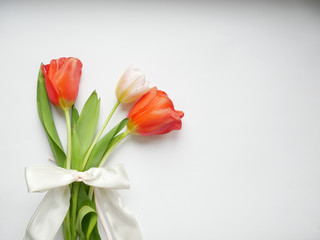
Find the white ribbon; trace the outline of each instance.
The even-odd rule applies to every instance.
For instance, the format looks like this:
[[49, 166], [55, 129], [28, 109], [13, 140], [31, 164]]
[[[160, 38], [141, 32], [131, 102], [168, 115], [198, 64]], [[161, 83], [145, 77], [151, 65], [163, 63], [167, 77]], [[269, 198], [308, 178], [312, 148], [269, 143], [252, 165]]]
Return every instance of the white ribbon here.
[[29, 222], [24, 239], [27, 240], [53, 240], [61, 225], [68, 211], [70, 203], [70, 191], [68, 185], [76, 181], [83, 182], [86, 184], [94, 187], [97, 214], [109, 240], [142, 240], [142, 236], [140, 230], [134, 217], [123, 205], [122, 200], [116, 191], [118, 189], [128, 189], [130, 184], [123, 165], [119, 165], [108, 168], [92, 168], [84, 172], [79, 172], [75, 170], [70, 170], [54, 166], [41, 166], [27, 167], [24, 171], [29, 192], [39, 192], [48, 191], [38, 208]]

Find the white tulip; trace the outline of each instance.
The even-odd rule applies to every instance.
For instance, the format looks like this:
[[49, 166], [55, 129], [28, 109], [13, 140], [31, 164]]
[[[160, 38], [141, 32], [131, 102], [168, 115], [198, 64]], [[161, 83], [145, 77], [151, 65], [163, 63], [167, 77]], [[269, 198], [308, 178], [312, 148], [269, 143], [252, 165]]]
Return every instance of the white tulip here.
[[143, 95], [150, 89], [149, 84], [145, 79], [145, 75], [138, 69], [131, 66], [129, 66], [125, 72], [124, 72], [119, 81], [116, 90], [116, 95], [120, 103], [129, 103], [137, 100]]

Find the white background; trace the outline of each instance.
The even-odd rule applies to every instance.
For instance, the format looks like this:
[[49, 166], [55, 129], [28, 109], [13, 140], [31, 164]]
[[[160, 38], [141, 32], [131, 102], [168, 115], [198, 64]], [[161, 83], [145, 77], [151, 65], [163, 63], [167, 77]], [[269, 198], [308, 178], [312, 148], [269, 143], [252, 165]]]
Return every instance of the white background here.
[[[225, 240], [241, 239], [246, 240], [299, 240], [320, 239], [320, 6], [314, 2], [195, 2], [100, 2], [31, 2], [1, 2], [0, 3], [0, 34], [1, 132], [0, 204], [1, 208], [0, 227], [1, 239], [22, 239], [28, 222], [45, 194], [28, 194], [24, 179], [24, 166], [49, 164], [50, 149], [37, 114], [36, 101], [36, 83], [40, 63], [64, 56], [78, 57], [84, 63], [77, 105], [79, 109], [95, 88], [101, 98], [101, 125], [115, 102], [114, 90], [119, 78], [128, 65], [133, 64], [146, 73], [148, 81], [167, 92], [178, 110], [183, 110], [185, 114], [182, 130], [161, 136], [147, 137], [130, 136], [113, 153], [108, 164], [125, 163], [131, 181], [132, 189], [120, 192], [130, 209], [135, 213], [145, 240], [210, 240], [214, 239]], [[66, 144], [65, 126], [62, 112], [53, 110], [61, 140]], [[120, 108], [111, 123], [110, 127], [126, 116], [130, 106]]]

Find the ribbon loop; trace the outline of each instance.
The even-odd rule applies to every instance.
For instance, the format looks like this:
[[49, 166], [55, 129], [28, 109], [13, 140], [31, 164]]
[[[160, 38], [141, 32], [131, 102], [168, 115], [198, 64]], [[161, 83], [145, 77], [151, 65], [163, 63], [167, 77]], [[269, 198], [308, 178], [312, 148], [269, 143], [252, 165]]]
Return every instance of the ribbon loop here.
[[26, 167], [25, 172], [25, 176], [28, 189], [29, 192], [42, 192], [47, 191], [51, 189], [68, 185], [75, 181], [78, 178], [76, 170], [69, 170], [55, 166], [34, 166], [32, 167]]
[[110, 168], [92, 168], [85, 172], [84, 171], [85, 178], [84, 176], [83, 182], [88, 185], [101, 188], [114, 189], [129, 189], [130, 187], [130, 183], [123, 165], [117, 165]]
[[[43, 166], [27, 167], [25, 170], [25, 176], [29, 192], [39, 192], [48, 191], [48, 192], [31, 219], [28, 225], [24, 239], [27, 240], [52, 240], [60, 227], [68, 211], [70, 204], [70, 191], [68, 185], [74, 182], [83, 182], [88, 185], [95, 187], [97, 212], [99, 218], [102, 222], [105, 231], [108, 236], [108, 240], [126, 240], [126, 236], [130, 236], [130, 240], [142, 240], [140, 230], [135, 220], [134, 216], [123, 207], [121, 197], [114, 191], [117, 189], [128, 189], [130, 185], [126, 172], [123, 165], [118, 165], [108, 168], [92, 168], [84, 172], [79, 172], [75, 170], [62, 168], [55, 166]], [[108, 226], [103, 223], [110, 222]]]

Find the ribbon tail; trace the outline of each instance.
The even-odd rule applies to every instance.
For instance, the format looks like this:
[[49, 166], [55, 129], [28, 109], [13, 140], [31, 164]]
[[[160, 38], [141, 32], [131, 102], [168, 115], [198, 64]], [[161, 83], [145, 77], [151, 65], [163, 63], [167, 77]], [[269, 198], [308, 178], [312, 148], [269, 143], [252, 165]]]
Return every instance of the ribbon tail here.
[[68, 211], [70, 203], [70, 193], [69, 186], [64, 186], [62, 187], [56, 188], [48, 191], [48, 192], [42, 201], [28, 224], [24, 240], [53, 240], [63, 221]]
[[102, 204], [101, 206], [102, 200], [101, 195], [99, 190], [96, 187], [95, 189], [95, 196], [96, 210], [100, 221], [102, 225], [103, 229], [106, 234], [107, 238], [107, 240], [115, 240], [115, 237], [112, 231], [111, 230], [110, 222], [109, 221], [105, 211], [103, 210], [104, 208]]
[[95, 198], [97, 209], [97, 213], [99, 218], [108, 237], [108, 240], [143, 240], [142, 235], [136, 220], [133, 214], [126, 209], [122, 202], [120, 195], [114, 190], [99, 188], [95, 188]]

